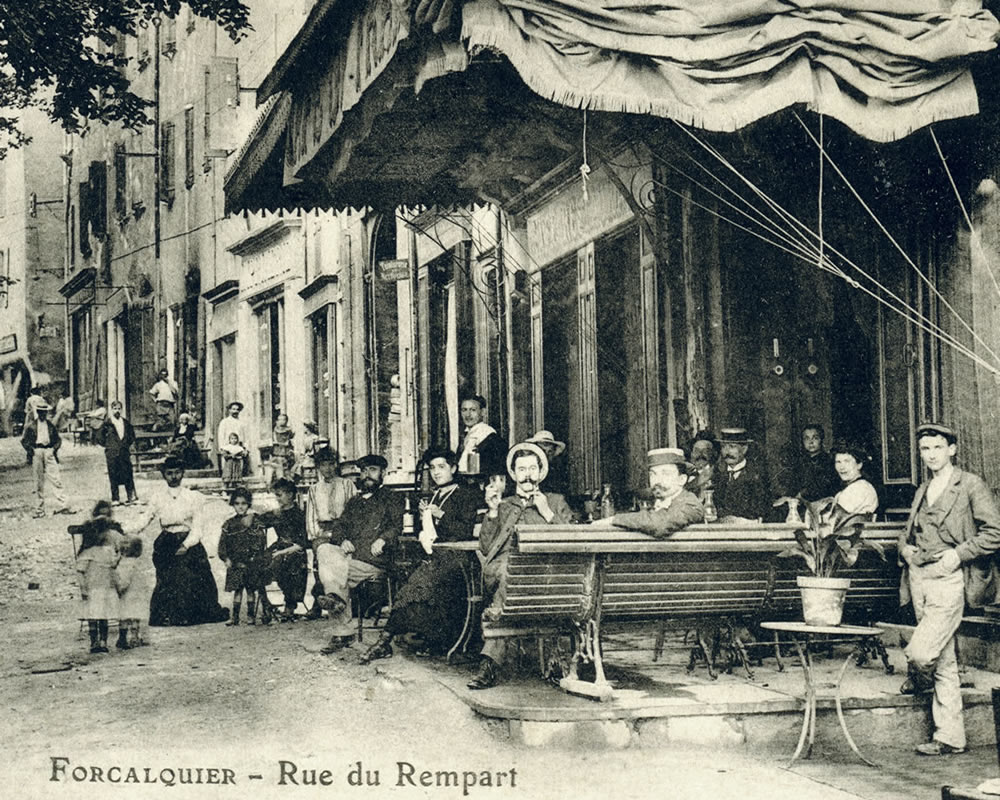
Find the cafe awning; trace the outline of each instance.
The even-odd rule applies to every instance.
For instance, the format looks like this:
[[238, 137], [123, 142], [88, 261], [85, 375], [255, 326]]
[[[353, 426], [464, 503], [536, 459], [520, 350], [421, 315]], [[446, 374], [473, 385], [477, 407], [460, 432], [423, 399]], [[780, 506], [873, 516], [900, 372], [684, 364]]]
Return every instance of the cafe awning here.
[[935, 121], [976, 114], [979, 106], [969, 67], [972, 56], [994, 50], [1000, 31], [996, 18], [976, 0], [632, 0], [626, 4], [587, 0], [473, 0], [462, 7], [462, 37], [471, 53], [486, 49], [503, 53], [534, 92], [557, 103], [592, 110], [656, 115], [714, 131], [733, 131], [796, 103], [838, 119], [864, 137], [878, 141], [893, 141]]

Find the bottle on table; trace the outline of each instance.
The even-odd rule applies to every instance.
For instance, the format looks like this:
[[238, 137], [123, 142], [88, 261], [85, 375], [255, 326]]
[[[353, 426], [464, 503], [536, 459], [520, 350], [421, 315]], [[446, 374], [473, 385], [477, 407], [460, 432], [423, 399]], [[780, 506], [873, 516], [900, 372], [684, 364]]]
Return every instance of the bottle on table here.
[[713, 522], [718, 520], [718, 515], [714, 503], [713, 494], [713, 490], [709, 489], [705, 489], [703, 492], [703, 501], [705, 512], [705, 522]]
[[608, 519], [615, 515], [615, 507], [613, 498], [611, 492], [611, 485], [606, 483], [603, 486], [600, 502], [600, 515], [601, 519]]

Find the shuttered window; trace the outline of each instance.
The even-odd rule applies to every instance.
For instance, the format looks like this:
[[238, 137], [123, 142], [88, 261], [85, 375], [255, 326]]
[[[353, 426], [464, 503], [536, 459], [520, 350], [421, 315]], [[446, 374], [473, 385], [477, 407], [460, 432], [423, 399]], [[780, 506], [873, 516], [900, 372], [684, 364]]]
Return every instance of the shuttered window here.
[[188, 190], [194, 185], [195, 163], [194, 109], [193, 106], [188, 106], [185, 110], [184, 117], [185, 139], [185, 185]]

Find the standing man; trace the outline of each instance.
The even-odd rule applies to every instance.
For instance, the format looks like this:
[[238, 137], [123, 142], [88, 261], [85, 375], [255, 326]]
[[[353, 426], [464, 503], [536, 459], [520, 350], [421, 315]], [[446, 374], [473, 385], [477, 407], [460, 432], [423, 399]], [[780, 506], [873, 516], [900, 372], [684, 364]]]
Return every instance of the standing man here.
[[164, 368], [158, 372], [158, 379], [149, 392], [156, 406], [157, 419], [153, 427], [153, 431], [172, 431], [174, 426], [174, 412], [179, 395], [179, 391], [176, 382], [169, 378], [168, 370]]
[[338, 476], [338, 454], [326, 447], [317, 451], [314, 458], [317, 472], [317, 482], [309, 486], [306, 503], [305, 518], [306, 535], [313, 548], [313, 569], [314, 581], [312, 589], [313, 603], [306, 615], [308, 619], [317, 619], [323, 614], [317, 599], [325, 593], [319, 578], [316, 549], [319, 545], [328, 542], [333, 534], [336, 520], [341, 517], [348, 501], [357, 494], [356, 482], [351, 478]]
[[899, 690], [906, 695], [933, 691], [932, 714], [934, 729], [932, 741], [918, 745], [915, 752], [929, 757], [965, 752], [966, 742], [955, 640], [966, 602], [977, 609], [995, 600], [996, 590], [991, 569], [991, 557], [1000, 547], [1000, 510], [992, 493], [981, 478], [953, 466], [957, 445], [956, 433], [949, 427], [935, 422], [918, 425], [916, 436], [921, 459], [932, 475], [918, 489], [898, 544], [900, 557], [905, 564], [900, 588], [901, 604], [912, 600], [918, 624], [906, 649], [909, 677]]
[[720, 431], [721, 468], [716, 470], [714, 500], [720, 518], [729, 517], [741, 520], [754, 521], [763, 517], [770, 506], [761, 469], [757, 464], [748, 462], [748, 449], [753, 440], [749, 438], [745, 428], [725, 428]]
[[[559, 494], [542, 492], [540, 486], [548, 472], [548, 460], [543, 450], [535, 444], [523, 441], [512, 448], [506, 459], [507, 469], [516, 484], [516, 495], [501, 499], [499, 489], [492, 483], [486, 489], [485, 500], [488, 511], [480, 529], [479, 543], [485, 606], [482, 616], [484, 629], [496, 622], [500, 614], [503, 594], [500, 590], [513, 544], [514, 532], [516, 525], [568, 524], [571, 520], [571, 512], [564, 497]], [[468, 683], [468, 688], [476, 690], [491, 688], [501, 682], [500, 667], [504, 660], [506, 644], [502, 639], [485, 638], [478, 674]]]
[[315, 549], [320, 578], [325, 594], [317, 600], [327, 610], [332, 627], [331, 641], [320, 651], [327, 656], [347, 646], [354, 634], [351, 618], [350, 590], [365, 581], [382, 579], [388, 566], [391, 552], [402, 529], [404, 497], [382, 485], [388, 462], [382, 455], [369, 454], [357, 461], [361, 470], [360, 493], [347, 501], [342, 515], [334, 523], [328, 539], [319, 543]]
[[97, 443], [104, 447], [107, 468], [111, 489], [112, 504], [120, 504], [119, 495], [119, 485], [125, 485], [128, 505], [137, 501], [130, 450], [135, 441], [134, 429], [130, 422], [122, 416], [122, 403], [115, 399], [110, 406], [111, 414], [104, 422], [97, 434]]
[[[647, 456], [650, 488], [655, 499], [653, 509], [614, 514], [608, 522], [615, 527], [637, 530], [658, 538], [667, 538], [672, 533], [691, 524], [703, 522], [705, 514], [702, 502], [692, 493], [685, 489], [691, 465], [687, 463], [682, 450], [671, 448], [661, 448], [648, 451]], [[599, 521], [594, 525], [602, 525], [605, 521]]]
[[461, 399], [460, 412], [464, 427], [459, 458], [459, 472], [463, 474], [488, 475], [494, 472], [502, 472], [507, 447], [495, 429], [485, 422], [486, 406], [485, 398], [479, 395], [470, 395]]
[[33, 385], [29, 391], [29, 396], [25, 402], [25, 410], [24, 427], [26, 428], [30, 425], [35, 425], [38, 420], [37, 408], [41, 405], [48, 405], [41, 393], [41, 388], [37, 385]]
[[76, 511], [67, 505], [60, 477], [58, 453], [61, 443], [58, 431], [48, 418], [49, 406], [43, 400], [35, 405], [37, 420], [36, 424], [26, 426], [20, 442], [34, 471], [35, 479], [36, 509], [34, 513], [35, 518], [45, 517], [44, 491], [45, 483], [49, 484], [56, 505], [55, 514], [72, 514]]
[[219, 453], [219, 462], [220, 474], [222, 467], [222, 447], [229, 443], [229, 437], [231, 433], [236, 433], [240, 444], [249, 451], [247, 444], [247, 432], [245, 422], [239, 418], [244, 406], [240, 401], [231, 401], [227, 407], [227, 414], [219, 423], [217, 428], [216, 447]]

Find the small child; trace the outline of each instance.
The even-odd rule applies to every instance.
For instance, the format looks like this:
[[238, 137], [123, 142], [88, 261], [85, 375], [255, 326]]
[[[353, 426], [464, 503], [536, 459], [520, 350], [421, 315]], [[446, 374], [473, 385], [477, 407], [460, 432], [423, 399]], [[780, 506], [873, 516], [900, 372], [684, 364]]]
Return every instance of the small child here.
[[317, 423], [311, 420], [302, 423], [306, 432], [303, 441], [304, 448], [302, 458], [296, 468], [300, 479], [303, 484], [311, 485], [317, 483], [317, 472], [314, 458], [318, 442], [322, 441], [319, 435]]
[[148, 615], [151, 590], [146, 564], [142, 558], [143, 552], [143, 542], [139, 536], [130, 536], [125, 538], [121, 551], [122, 557], [115, 572], [119, 601], [119, 635], [116, 647], [123, 650], [141, 646], [146, 644], [141, 635], [140, 629], [141, 619]]
[[273, 444], [272, 449], [272, 459], [275, 472], [274, 478], [284, 478], [289, 474], [294, 464], [295, 457], [292, 441], [294, 437], [294, 432], [288, 423], [288, 416], [282, 412], [278, 417], [272, 433]]
[[88, 622], [91, 653], [107, 653], [108, 619], [118, 616], [118, 595], [115, 579], [115, 570], [120, 558], [117, 545], [122, 534], [121, 528], [111, 517], [111, 507], [109, 501], [100, 501], [94, 507], [91, 519], [76, 528], [73, 532], [82, 534], [82, 545], [76, 557], [76, 563], [83, 603], [83, 614]]
[[240, 443], [239, 436], [236, 432], [231, 432], [227, 443], [221, 447], [223, 461], [222, 478], [224, 489], [232, 490], [241, 485], [243, 480], [243, 470], [244, 460], [248, 453], [245, 447]]
[[218, 555], [227, 567], [224, 591], [233, 592], [232, 615], [227, 625], [239, 625], [239, 615], [244, 592], [247, 600], [247, 622], [251, 625], [256, 624], [256, 604], [258, 591], [260, 591], [266, 623], [270, 621], [270, 608], [263, 588], [266, 584], [267, 575], [266, 530], [255, 513], [251, 510], [252, 493], [244, 487], [236, 487], [231, 494], [229, 499], [235, 515], [224, 521], [218, 545]]
[[263, 513], [260, 517], [261, 524], [266, 528], [274, 528], [277, 540], [268, 548], [271, 555], [272, 572], [283, 594], [284, 610], [280, 618], [281, 622], [293, 622], [295, 618], [295, 608], [304, 599], [308, 574], [307, 553], [309, 546], [305, 523], [305, 513], [298, 507], [296, 485], [287, 479], [277, 479], [271, 487], [279, 503], [279, 511]]

